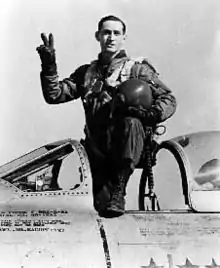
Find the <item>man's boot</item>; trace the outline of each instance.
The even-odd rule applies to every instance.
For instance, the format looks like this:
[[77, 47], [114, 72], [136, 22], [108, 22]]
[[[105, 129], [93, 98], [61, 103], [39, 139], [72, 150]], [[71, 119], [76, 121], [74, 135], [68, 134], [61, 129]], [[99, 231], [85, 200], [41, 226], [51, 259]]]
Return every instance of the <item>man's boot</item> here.
[[111, 187], [112, 187], [109, 183], [107, 184], [103, 184], [102, 188], [94, 194], [94, 207], [99, 213], [104, 210], [106, 209], [106, 207], [110, 201], [111, 197]]
[[104, 213], [106, 217], [114, 217], [121, 216], [125, 211], [125, 190], [130, 174], [127, 172], [121, 172], [117, 177], [117, 179], [113, 187], [113, 189], [110, 202], [109, 203], [106, 208]]

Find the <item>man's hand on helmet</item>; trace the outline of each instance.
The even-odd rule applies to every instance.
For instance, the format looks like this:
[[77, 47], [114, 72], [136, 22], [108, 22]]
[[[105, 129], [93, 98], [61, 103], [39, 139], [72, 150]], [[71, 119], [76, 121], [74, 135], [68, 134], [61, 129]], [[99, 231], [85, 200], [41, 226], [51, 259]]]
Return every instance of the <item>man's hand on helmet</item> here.
[[40, 57], [42, 64], [42, 69], [45, 74], [53, 74], [55, 71], [56, 73], [56, 61], [54, 45], [54, 38], [51, 32], [48, 37], [47, 37], [45, 33], [41, 33], [41, 38], [43, 42], [43, 44], [38, 47], [36, 49], [40, 56]]
[[131, 107], [127, 107], [126, 116], [129, 116], [134, 117], [140, 119], [143, 123], [144, 124], [148, 126], [156, 125], [159, 122], [160, 118], [160, 114], [159, 110], [155, 107], [152, 106], [151, 108], [147, 109], [145, 109], [141, 107], [137, 107], [129, 106]]

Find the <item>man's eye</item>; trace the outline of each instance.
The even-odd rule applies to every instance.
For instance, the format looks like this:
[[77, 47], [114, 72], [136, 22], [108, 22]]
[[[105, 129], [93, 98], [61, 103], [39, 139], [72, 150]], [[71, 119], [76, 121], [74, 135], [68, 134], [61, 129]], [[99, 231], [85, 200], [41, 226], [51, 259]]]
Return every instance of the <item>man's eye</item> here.
[[112, 33], [110, 31], [106, 30], [102, 32], [104, 33], [102, 34], [106, 35], [110, 35]]
[[122, 34], [118, 31], [116, 31], [115, 30], [114, 35], [118, 36]]

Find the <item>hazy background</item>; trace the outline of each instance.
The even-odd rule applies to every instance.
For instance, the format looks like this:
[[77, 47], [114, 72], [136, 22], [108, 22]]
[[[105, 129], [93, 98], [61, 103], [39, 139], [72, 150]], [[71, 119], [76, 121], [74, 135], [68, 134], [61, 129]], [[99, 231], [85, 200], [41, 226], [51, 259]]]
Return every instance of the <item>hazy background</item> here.
[[0, 49], [0, 123], [1, 127], [0, 136], [0, 165], [35, 148], [52, 141], [69, 137], [80, 139], [83, 135], [84, 115], [80, 101], [55, 106], [51, 106], [45, 103], [42, 96], [39, 76], [40, 68], [40, 60], [35, 48], [41, 43], [40, 32], [53, 32], [55, 39], [55, 44], [60, 78], [66, 77], [80, 65], [95, 59], [100, 47], [93, 37], [100, 17], [110, 14], [114, 14], [121, 17], [126, 23], [128, 27], [128, 36], [126, 46], [128, 53], [133, 56], [146, 56], [153, 64], [161, 75], [161, 79], [173, 90], [178, 102], [178, 108], [176, 114], [167, 123], [168, 130], [163, 139], [195, 131], [220, 129], [220, 95], [219, 91], [220, 83], [220, 0], [95, 0], [83, 0], [79, 1], [69, 0], [56, 1], [52, 0], [0, 0], [0, 32], [1, 36]]

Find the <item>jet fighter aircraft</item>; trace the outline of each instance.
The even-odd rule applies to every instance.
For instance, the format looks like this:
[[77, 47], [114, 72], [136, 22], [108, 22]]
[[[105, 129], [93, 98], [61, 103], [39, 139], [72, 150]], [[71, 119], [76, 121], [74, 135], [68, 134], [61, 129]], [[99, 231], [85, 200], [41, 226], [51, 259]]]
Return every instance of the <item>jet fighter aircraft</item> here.
[[[159, 143], [155, 155], [156, 161], [152, 169], [153, 173], [153, 179], [146, 171], [144, 165], [136, 170], [134, 176], [129, 182], [126, 199], [126, 212], [123, 216], [115, 218], [108, 218], [100, 217], [93, 207], [92, 178], [89, 163], [86, 152], [81, 142], [71, 139], [62, 140], [48, 144], [26, 154], [0, 167], [0, 267], [27, 268], [133, 268], [172, 268], [176, 267], [185, 268], [197, 268], [201, 267], [214, 268], [220, 267], [220, 193], [219, 189], [220, 151], [220, 131], [211, 131], [184, 135]], [[149, 179], [154, 180], [149, 193], [148, 184]]]

